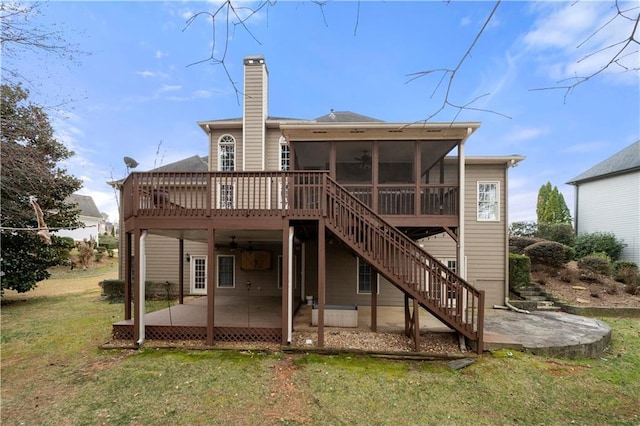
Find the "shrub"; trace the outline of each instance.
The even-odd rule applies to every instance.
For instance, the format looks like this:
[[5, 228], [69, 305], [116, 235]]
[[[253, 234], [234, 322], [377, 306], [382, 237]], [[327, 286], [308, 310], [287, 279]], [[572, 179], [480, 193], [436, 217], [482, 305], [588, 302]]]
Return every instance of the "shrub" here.
[[99, 239], [99, 246], [104, 247], [108, 250], [110, 249], [113, 250], [118, 248], [118, 241], [114, 236], [108, 235], [101, 235]]
[[[178, 296], [179, 292], [178, 284], [166, 281], [164, 282], [159, 282], [145, 281], [145, 300], [165, 300], [168, 298], [174, 299]], [[102, 296], [103, 296], [112, 301], [122, 301], [124, 298], [124, 287], [125, 285], [124, 280], [112, 279], [101, 281], [99, 284], [102, 289]], [[132, 298], [134, 291], [132, 282]]]
[[519, 222], [512, 222], [509, 226], [509, 235], [515, 237], [535, 237], [538, 228], [536, 222], [521, 221]]
[[610, 263], [608, 258], [606, 257], [594, 255], [582, 257], [578, 262], [578, 267], [583, 270], [591, 271], [605, 275], [610, 275]]
[[564, 245], [565, 251], [565, 263], [567, 263], [570, 261], [574, 260], [576, 257], [576, 251], [574, 247], [566, 245]]
[[538, 230], [535, 236], [544, 239], [561, 243], [568, 246], [574, 246], [576, 238], [573, 226], [569, 223], [540, 223], [538, 226]]
[[559, 276], [560, 280], [566, 283], [572, 283], [577, 280], [579, 276], [578, 272], [572, 269], [566, 268], [565, 268], [560, 271]]
[[528, 256], [531, 260], [532, 264], [541, 264], [551, 266], [562, 266], [565, 262], [566, 256], [567, 256], [564, 244], [551, 241], [541, 241], [528, 246], [524, 250], [524, 254]]
[[638, 266], [635, 262], [625, 261], [616, 261], [611, 265], [612, 273], [613, 278], [617, 281], [627, 284], [635, 282], [638, 276]]
[[540, 239], [531, 237], [514, 237], [509, 237], [509, 252], [512, 253], [523, 255], [525, 248], [531, 245], [541, 241]]
[[617, 239], [613, 233], [607, 233], [597, 232], [595, 233], [590, 233], [580, 234], [576, 239], [575, 247], [576, 249], [576, 257], [579, 259], [597, 252], [605, 252], [613, 261], [618, 260], [623, 249], [626, 245], [622, 241]]
[[529, 257], [522, 255], [513, 253], [509, 253], [509, 288], [512, 290], [517, 290], [530, 284], [531, 261], [530, 261]]

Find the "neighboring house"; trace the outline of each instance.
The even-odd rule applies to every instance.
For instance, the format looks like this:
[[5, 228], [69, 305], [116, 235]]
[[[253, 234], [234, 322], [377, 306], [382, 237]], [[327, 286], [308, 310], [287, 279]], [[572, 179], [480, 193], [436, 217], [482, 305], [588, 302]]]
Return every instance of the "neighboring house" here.
[[577, 234], [600, 232], [607, 232], [613, 234], [626, 245], [621, 254], [622, 259], [640, 264], [640, 140], [617, 153], [572, 179], [567, 183], [575, 186], [575, 225]]
[[[507, 193], [509, 168], [524, 159], [520, 156], [465, 157], [464, 145], [480, 123], [391, 123], [349, 112], [333, 111], [312, 121], [268, 116], [267, 107], [267, 68], [262, 56], [245, 57], [244, 110], [241, 118], [205, 121], [198, 124], [209, 137], [208, 157], [196, 156], [149, 171], [133, 173], [117, 185], [122, 190], [121, 251], [132, 256], [122, 256], [121, 272], [128, 294], [133, 286], [135, 300], [144, 281], [178, 282], [182, 295], [206, 295], [208, 316], [206, 342], [261, 336], [246, 324], [229, 329], [214, 324], [213, 307], [219, 298], [246, 298], [250, 292], [258, 301], [276, 297], [282, 325], [269, 335], [285, 343], [291, 342], [292, 315], [309, 295], [318, 302], [318, 344], [323, 345], [325, 309], [328, 305], [371, 305], [371, 325], [375, 330], [377, 306], [405, 306], [407, 330], [419, 331], [412, 313], [420, 306], [482, 348], [483, 307], [503, 305], [508, 294]], [[125, 319], [132, 319], [130, 297], [125, 304]], [[133, 338], [137, 340], [142, 332], [134, 325]], [[141, 314], [137, 305], [133, 321]]]
[[77, 241], [89, 240], [93, 237], [97, 243], [100, 232], [101, 233], [104, 226], [104, 221], [100, 212], [91, 196], [72, 194], [64, 201], [68, 204], [77, 205], [77, 209], [80, 211], [79, 216], [79, 220], [83, 226], [76, 229], [65, 229], [57, 231], [56, 234], [61, 237], [69, 237]]

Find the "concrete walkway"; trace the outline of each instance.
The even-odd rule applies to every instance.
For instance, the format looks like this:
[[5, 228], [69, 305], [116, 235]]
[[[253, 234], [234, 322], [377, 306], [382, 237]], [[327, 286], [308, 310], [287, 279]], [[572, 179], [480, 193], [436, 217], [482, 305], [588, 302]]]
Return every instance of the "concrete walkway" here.
[[529, 314], [525, 314], [503, 310], [487, 310], [485, 314], [484, 339], [484, 350], [507, 348], [539, 354], [572, 358], [597, 358], [610, 344], [612, 332], [610, 326], [603, 322], [595, 319], [570, 314], [562, 312], [551, 312], [535, 311]]

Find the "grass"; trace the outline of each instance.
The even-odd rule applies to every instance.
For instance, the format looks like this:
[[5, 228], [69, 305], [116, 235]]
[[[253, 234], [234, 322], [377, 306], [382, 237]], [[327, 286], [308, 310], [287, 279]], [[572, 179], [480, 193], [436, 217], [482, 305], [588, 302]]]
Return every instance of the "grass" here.
[[[100, 350], [99, 345], [109, 339], [111, 323], [122, 318], [122, 305], [100, 300], [97, 276], [85, 278], [85, 287], [74, 285], [74, 291], [58, 295], [27, 297], [8, 295], [1, 312], [2, 328], [2, 424], [113, 424], [117, 425], [224, 424], [245, 425], [262, 424], [597, 424], [637, 425], [640, 421], [640, 319], [605, 319], [614, 329], [613, 347], [598, 360], [562, 360], [504, 351], [485, 355], [463, 370], [453, 371], [443, 362], [400, 362], [377, 359], [372, 357], [268, 354], [244, 351], [133, 350]], [[52, 281], [41, 286], [57, 285]]]

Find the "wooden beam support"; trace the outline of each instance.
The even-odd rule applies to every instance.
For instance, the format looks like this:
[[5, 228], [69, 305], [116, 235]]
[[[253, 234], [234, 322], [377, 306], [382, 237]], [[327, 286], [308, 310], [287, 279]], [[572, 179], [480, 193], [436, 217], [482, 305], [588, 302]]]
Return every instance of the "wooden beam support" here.
[[324, 347], [324, 316], [325, 298], [326, 276], [326, 248], [325, 233], [326, 231], [324, 219], [320, 219], [318, 222], [318, 327], [317, 331], [318, 337], [318, 347]]
[[184, 241], [181, 237], [179, 240], [179, 284], [178, 282], [179, 288], [179, 297], [178, 304], [184, 304], [184, 263], [185, 259], [184, 248]]
[[418, 300], [414, 298], [413, 301], [413, 334], [414, 352], [418, 352], [420, 348], [420, 332], [419, 311], [420, 307], [418, 303]]
[[378, 275], [377, 271], [373, 270], [371, 280], [372, 280], [371, 301], [371, 316], [370, 321], [371, 325], [371, 329], [373, 332], [377, 332], [377, 303], [378, 283], [378, 279], [379, 275]]
[[290, 284], [288, 279], [289, 257], [290, 250], [292, 249], [289, 245], [289, 220], [283, 220], [282, 231], [282, 254], [281, 277], [282, 280], [281, 285], [281, 296], [282, 304], [281, 308], [282, 322], [282, 345], [286, 345], [288, 342], [288, 319], [290, 306], [289, 295], [289, 286]]
[[131, 307], [132, 299], [132, 274], [133, 270], [132, 267], [133, 263], [132, 254], [132, 246], [131, 233], [127, 232], [124, 234], [125, 240], [125, 250], [124, 257], [125, 261], [124, 272], [125, 276], [124, 277], [124, 319], [129, 321], [132, 317], [132, 311]]
[[215, 326], [214, 322], [215, 314], [215, 279], [217, 266], [216, 264], [215, 237], [215, 231], [213, 227], [210, 227], [207, 232], [208, 255], [207, 258], [207, 338], [206, 343], [210, 346], [214, 346], [215, 336]]

